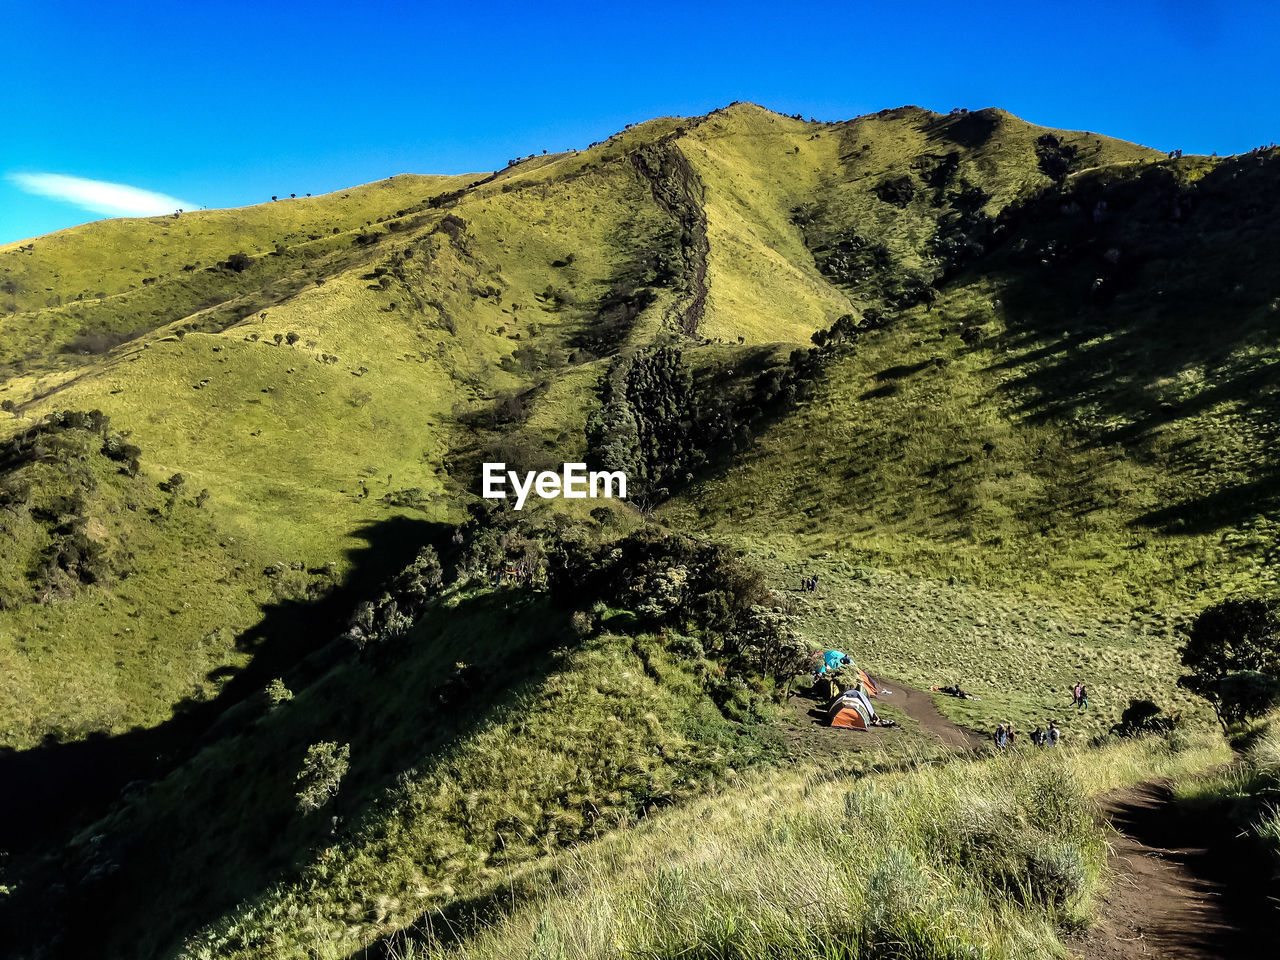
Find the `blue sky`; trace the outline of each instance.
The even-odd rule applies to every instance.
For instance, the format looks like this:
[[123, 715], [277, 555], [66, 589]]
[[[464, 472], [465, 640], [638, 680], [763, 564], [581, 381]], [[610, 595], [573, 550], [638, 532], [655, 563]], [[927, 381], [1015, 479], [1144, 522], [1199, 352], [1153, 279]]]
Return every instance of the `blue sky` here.
[[1036, 124], [1101, 132], [1165, 149], [1228, 153], [1280, 139], [1280, 15], [1270, 3], [1169, 0], [1104, 3], [767, 3], [450, 4], [369, 2], [249, 3], [228, 0], [163, 4], [0, 0], [5, 38], [0, 70], [0, 243], [125, 211], [234, 206], [264, 201], [274, 194], [319, 193], [404, 172], [445, 173], [494, 170], [516, 155], [583, 146], [633, 122], [664, 114], [697, 114], [739, 99], [823, 119], [841, 119], [907, 102], [931, 108], [1001, 106]]

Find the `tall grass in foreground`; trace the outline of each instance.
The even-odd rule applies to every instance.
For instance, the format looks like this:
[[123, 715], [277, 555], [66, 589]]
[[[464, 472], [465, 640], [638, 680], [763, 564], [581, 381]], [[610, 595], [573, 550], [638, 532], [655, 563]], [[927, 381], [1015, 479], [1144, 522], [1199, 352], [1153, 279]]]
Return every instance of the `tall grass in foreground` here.
[[751, 781], [738, 790], [700, 801], [561, 856], [539, 870], [546, 881], [505, 917], [463, 928], [430, 915], [390, 949], [398, 960], [499, 960], [503, 958], [661, 958], [1056, 957], [1064, 952], [1056, 934], [1087, 922], [1095, 895], [1106, 880], [1106, 828], [1096, 814], [1092, 796], [1141, 780], [1199, 770], [1228, 758], [1226, 746], [1206, 733], [1200, 739], [1131, 741], [1097, 749], [1048, 751], [965, 761], [855, 781], [836, 775], [799, 775]]
[[1240, 762], [1202, 776], [1185, 778], [1175, 785], [1174, 791], [1179, 801], [1190, 807], [1210, 811], [1216, 815], [1224, 814], [1267, 851], [1276, 873], [1280, 878], [1280, 714], [1273, 714], [1270, 720], [1255, 728], [1246, 738], [1250, 741], [1244, 752]]

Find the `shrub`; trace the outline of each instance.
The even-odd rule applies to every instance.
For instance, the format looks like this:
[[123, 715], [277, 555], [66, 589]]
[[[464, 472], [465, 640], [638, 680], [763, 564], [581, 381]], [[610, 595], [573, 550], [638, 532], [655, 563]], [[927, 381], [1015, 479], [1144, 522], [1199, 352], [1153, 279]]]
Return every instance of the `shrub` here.
[[1069, 173], [1076, 160], [1078, 151], [1075, 146], [1067, 144], [1054, 134], [1046, 133], [1037, 139], [1035, 148], [1039, 169], [1060, 187], [1064, 184]]
[[324, 807], [337, 795], [342, 778], [349, 769], [350, 744], [339, 745], [335, 742], [319, 742], [308, 747], [304, 762], [295, 779], [299, 787], [296, 795], [298, 808], [306, 816]]
[[914, 197], [916, 190], [914, 181], [908, 174], [881, 182], [875, 189], [876, 195], [883, 201], [899, 207], [906, 207]]
[[874, 943], [895, 939], [893, 935], [902, 920], [914, 912], [927, 893], [929, 884], [909, 849], [895, 844], [885, 851], [885, 855], [873, 869], [867, 881], [865, 923], [868, 940]]
[[1174, 718], [1163, 715], [1162, 707], [1148, 699], [1131, 699], [1128, 705], [1122, 713], [1120, 720], [1111, 730], [1121, 736], [1133, 736], [1145, 733], [1162, 733], [1171, 729], [1175, 723]]
[[1073, 844], [1053, 843], [1042, 843], [1035, 846], [1026, 860], [1027, 873], [1026, 878], [1027, 887], [1035, 900], [1060, 909], [1084, 892], [1087, 882], [1087, 874], [1083, 856], [1079, 847]]
[[137, 330], [127, 332], [112, 330], [93, 330], [83, 329], [67, 341], [63, 348], [64, 352], [76, 354], [101, 355], [106, 353], [116, 346], [136, 338], [143, 331]]
[[1222, 676], [1213, 687], [1217, 701], [1219, 714], [1225, 724], [1237, 723], [1266, 716], [1280, 701], [1280, 677], [1272, 673], [1248, 670], [1242, 670]]
[[228, 269], [238, 273], [242, 272], [249, 268], [252, 264], [253, 258], [243, 252], [237, 252], [230, 255], [225, 262]]
[[438, 595], [443, 583], [443, 571], [436, 551], [430, 545], [421, 548], [415, 560], [398, 574], [376, 601], [362, 603], [348, 622], [344, 638], [361, 652], [371, 645], [402, 637], [409, 632], [430, 601]]
[[128, 443], [121, 434], [109, 433], [104, 439], [102, 449], [104, 455], [116, 462], [125, 463], [139, 459], [141, 454], [141, 448], [135, 445]]
[[272, 709], [276, 708], [292, 700], [294, 695], [287, 687], [281, 678], [274, 678], [266, 688], [266, 695], [271, 705]]
[[166, 480], [158, 484], [159, 488], [166, 493], [177, 494], [185, 484], [185, 476], [181, 473], [175, 473]]

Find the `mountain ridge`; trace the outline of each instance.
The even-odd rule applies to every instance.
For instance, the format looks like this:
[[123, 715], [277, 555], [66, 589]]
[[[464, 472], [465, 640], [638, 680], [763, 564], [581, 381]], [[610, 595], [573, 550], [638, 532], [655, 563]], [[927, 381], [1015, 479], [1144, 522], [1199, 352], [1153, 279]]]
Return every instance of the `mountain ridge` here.
[[[132, 246], [100, 245], [97, 265], [63, 265], [56, 242], [0, 255], [0, 276], [13, 285], [15, 257], [76, 288], [88, 269], [128, 277], [106, 307], [55, 292], [65, 304], [11, 313], [4, 326], [1, 431], [13, 432], [61, 408], [100, 409], [144, 451], [141, 471], [155, 483], [181, 472], [226, 541], [253, 555], [233, 563], [341, 565], [353, 529], [397, 513], [443, 521], [466, 499], [472, 460], [495, 450], [529, 465], [585, 457], [585, 423], [610, 360], [664, 342], [683, 344], [695, 366], [710, 364], [731, 390], [745, 390], [733, 355], [802, 345], [844, 313], [876, 311], [928, 318], [937, 310], [993, 330], [992, 301], [954, 283], [992, 240], [1017, 202], [1136, 168], [1191, 182], [1233, 160], [1165, 159], [1153, 151], [1089, 134], [1051, 134], [998, 110], [939, 114], [905, 106], [834, 124], [799, 121], [751, 104], [736, 104], [695, 119], [662, 118], [624, 130], [586, 150], [523, 159], [488, 177], [390, 179], [341, 193], [220, 212], [75, 228], [57, 238], [126, 228], [142, 231]], [[1038, 141], [1048, 135], [1077, 167], [1058, 189], [1039, 168]], [[179, 228], [210, 218], [197, 258]], [[249, 232], [223, 236], [217, 223], [251, 213]], [[71, 596], [53, 612], [56, 620], [85, 599]], [[25, 358], [13, 348], [23, 342], [45, 344]]]

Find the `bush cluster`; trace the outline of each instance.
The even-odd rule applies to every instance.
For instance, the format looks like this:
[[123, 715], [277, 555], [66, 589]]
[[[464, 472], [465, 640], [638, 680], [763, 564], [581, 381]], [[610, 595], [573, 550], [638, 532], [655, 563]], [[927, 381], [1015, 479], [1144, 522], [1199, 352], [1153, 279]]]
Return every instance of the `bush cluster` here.
[[662, 346], [615, 360], [601, 380], [601, 405], [589, 417], [586, 428], [588, 457], [593, 466], [626, 472], [632, 499], [664, 500], [677, 488], [693, 479], [695, 472], [723, 450], [736, 452], [751, 441], [754, 427], [769, 414], [809, 395], [824, 366], [851, 350], [861, 335], [886, 327], [890, 321], [874, 307], [858, 318], [849, 313], [838, 318], [831, 327], [813, 334], [814, 348], [794, 351], [786, 364], [773, 364], [755, 376], [747, 388], [736, 392], [705, 384], [700, 386], [679, 348]]
[[1037, 139], [1035, 149], [1038, 165], [1041, 172], [1061, 188], [1064, 184], [1077, 159], [1078, 149], [1073, 145], [1066, 143], [1053, 133], [1045, 133]]
[[636, 627], [665, 635], [673, 652], [690, 659], [710, 661], [704, 675], [721, 706], [747, 689], [781, 694], [807, 665], [808, 648], [794, 630], [795, 616], [788, 602], [773, 593], [762, 574], [725, 547], [682, 535], [639, 532], [617, 540], [599, 540], [597, 528], [560, 517], [544, 523], [485, 503], [473, 508], [472, 518], [458, 532], [457, 586], [509, 583], [522, 588], [547, 590], [556, 606], [576, 612], [571, 621], [573, 631], [582, 637], [596, 630], [608, 609], [628, 611]]
[[89, 508], [98, 484], [90, 459], [95, 452], [122, 465], [121, 472], [133, 477], [140, 469], [141, 449], [110, 428], [110, 418], [99, 411], [59, 411], [0, 443], [0, 509], [28, 514], [43, 533], [33, 543], [28, 575], [42, 602], [80, 586], [104, 582], [116, 573], [106, 543], [88, 536]]
[[[794, 630], [795, 615], [788, 604], [773, 593], [763, 575], [725, 547], [685, 536], [640, 532], [616, 541], [594, 544], [585, 537], [561, 537], [549, 552], [548, 579], [553, 598], [574, 606], [593, 601], [634, 612], [641, 627], [683, 635], [687, 647], [695, 643], [731, 682], [760, 680], [779, 693], [806, 667], [808, 648]], [[731, 697], [730, 687], [719, 692]]]
[[436, 551], [431, 546], [423, 546], [413, 563], [400, 572], [376, 600], [362, 603], [351, 617], [343, 637], [359, 651], [405, 636], [424, 611], [427, 604], [439, 594], [443, 581], [443, 571]]

